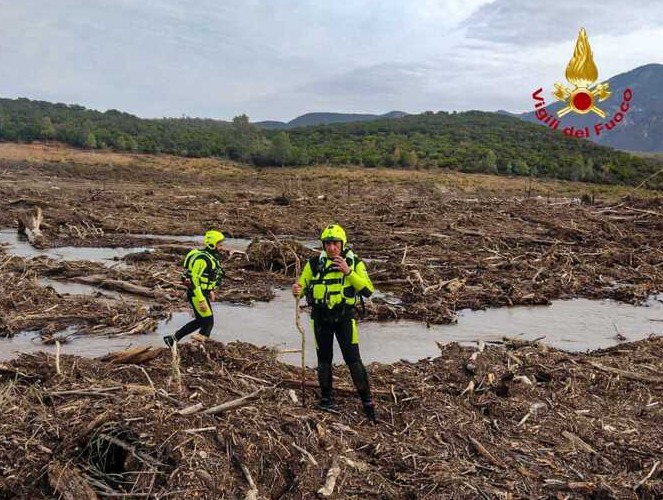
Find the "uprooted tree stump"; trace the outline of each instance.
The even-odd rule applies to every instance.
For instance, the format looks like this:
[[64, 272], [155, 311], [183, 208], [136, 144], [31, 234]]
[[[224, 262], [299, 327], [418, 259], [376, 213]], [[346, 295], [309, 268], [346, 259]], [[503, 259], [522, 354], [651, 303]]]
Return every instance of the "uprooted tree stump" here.
[[43, 213], [41, 207], [35, 206], [30, 209], [28, 209], [18, 213], [18, 232], [25, 235], [31, 244], [36, 247], [41, 247], [45, 246], [45, 238], [41, 231], [40, 227], [43, 220]]

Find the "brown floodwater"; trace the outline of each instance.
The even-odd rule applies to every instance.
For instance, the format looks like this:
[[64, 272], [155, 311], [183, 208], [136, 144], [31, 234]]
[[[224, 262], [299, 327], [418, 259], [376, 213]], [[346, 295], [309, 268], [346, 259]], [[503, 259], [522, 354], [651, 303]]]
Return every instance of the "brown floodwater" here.
[[[362, 357], [366, 363], [377, 362], [388, 363], [403, 359], [411, 361], [438, 355], [437, 343], [459, 342], [463, 344], [496, 341], [506, 336], [530, 340], [541, 338], [543, 342], [553, 347], [570, 351], [585, 351], [613, 346], [622, 341], [640, 340], [650, 335], [663, 335], [663, 294], [651, 298], [644, 306], [634, 306], [609, 300], [600, 301], [583, 299], [553, 301], [551, 306], [523, 306], [472, 311], [468, 310], [459, 311], [457, 324], [428, 326], [416, 321], [360, 322], [360, 342]], [[224, 303], [214, 304], [216, 322], [212, 338], [224, 342], [238, 340], [285, 351], [301, 349], [301, 338], [295, 324], [295, 302], [288, 291], [277, 290], [274, 299], [267, 303], [258, 302], [249, 306]], [[67, 330], [68, 341], [60, 347], [62, 353], [93, 357], [139, 345], [163, 347], [162, 336], [172, 333], [192, 318], [191, 312], [175, 312], [171, 319], [158, 324], [157, 331], [152, 334], [108, 337], [85, 335], [76, 336], [74, 329]], [[39, 250], [18, 238], [15, 230], [3, 229], [0, 233], [0, 240], [10, 254], [28, 258], [43, 255], [60, 260], [90, 260], [118, 266], [118, 260], [130, 253], [151, 250], [144, 247], [118, 248], [63, 247]], [[42, 344], [38, 332], [23, 332], [10, 339], [0, 339], [0, 359], [11, 359], [19, 353], [40, 351], [55, 352], [55, 346]], [[134, 296], [100, 289], [89, 285], [42, 279], [40, 283], [64, 294], [95, 295], [101, 300], [125, 300], [129, 302], [141, 299]], [[315, 366], [315, 352], [306, 312], [302, 314], [302, 321], [307, 331], [305, 351], [308, 366]], [[161, 236], [144, 234], [135, 237], [202, 243], [202, 236]], [[251, 240], [227, 238], [227, 248], [245, 250]], [[283, 361], [297, 365], [302, 360], [299, 353], [285, 352], [280, 356]], [[335, 362], [343, 362], [339, 350], [335, 345]]]
[[[663, 335], [663, 295], [650, 299], [646, 306], [635, 306], [609, 301], [594, 301], [583, 299], [555, 301], [549, 306], [501, 308], [482, 311], [460, 311], [457, 324], [427, 326], [423, 323], [411, 321], [381, 322], [360, 322], [360, 344], [362, 357], [366, 363], [377, 362], [388, 363], [403, 359], [411, 361], [436, 356], [438, 351], [437, 343], [459, 342], [465, 344], [494, 341], [506, 336], [530, 340], [543, 337], [542, 343], [568, 351], [587, 351], [619, 344], [618, 335], [629, 342], [653, 335]], [[268, 303], [258, 303], [248, 306], [214, 303], [216, 322], [212, 338], [224, 342], [239, 340], [261, 346], [271, 346], [284, 351], [301, 348], [301, 338], [295, 325], [295, 302], [288, 291], [277, 290], [275, 299]], [[178, 312], [168, 321], [161, 321], [155, 333], [142, 335], [103, 337], [84, 335], [71, 337], [61, 348], [62, 353], [93, 357], [136, 346], [148, 345], [163, 348], [162, 336], [173, 332], [192, 318], [190, 312]], [[0, 359], [9, 359], [21, 352], [45, 351], [55, 353], [55, 347], [42, 344], [36, 332], [24, 332], [10, 339], [0, 339]], [[301, 319], [307, 331], [305, 352], [307, 365], [315, 367], [315, 354], [307, 316], [304, 312]], [[280, 355], [283, 361], [296, 365], [300, 364], [300, 354], [289, 352]], [[335, 345], [335, 362], [343, 362], [340, 353]]]

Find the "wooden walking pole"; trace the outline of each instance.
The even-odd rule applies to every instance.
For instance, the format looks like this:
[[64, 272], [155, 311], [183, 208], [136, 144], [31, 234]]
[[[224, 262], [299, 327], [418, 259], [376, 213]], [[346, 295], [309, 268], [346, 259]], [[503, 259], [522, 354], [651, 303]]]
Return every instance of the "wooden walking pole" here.
[[[301, 337], [301, 381], [302, 405], [304, 408], [306, 399], [305, 395], [306, 379], [305, 350], [305, 331], [301, 323], [300, 316], [300, 296], [298, 294], [295, 301], [295, 323]], [[295, 253], [295, 271], [296, 279], [298, 279], [301, 273], [301, 263], [298, 256]]]
[[301, 324], [300, 317], [300, 306], [299, 308], [300, 299], [301, 298], [297, 297], [295, 303], [295, 320], [298, 331], [299, 330], [301, 338], [301, 380], [302, 402], [302, 406], [306, 407], [305, 406], [305, 382], [306, 376], [305, 353], [305, 330]]

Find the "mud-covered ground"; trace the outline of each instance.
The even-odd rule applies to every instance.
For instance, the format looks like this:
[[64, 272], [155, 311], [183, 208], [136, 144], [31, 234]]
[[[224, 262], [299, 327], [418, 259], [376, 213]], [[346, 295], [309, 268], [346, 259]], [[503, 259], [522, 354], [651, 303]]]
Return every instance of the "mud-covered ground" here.
[[[70, 356], [28, 355], [0, 366], [0, 457], [0, 498], [317, 498], [400, 498], [604, 498], [661, 498], [663, 494], [663, 443], [660, 436], [663, 423], [663, 341], [660, 337], [589, 354], [564, 353], [536, 344], [512, 341], [480, 350], [444, 345], [439, 357], [408, 363], [369, 366], [379, 419], [375, 426], [365, 421], [345, 368], [336, 368], [337, 413], [314, 410], [314, 390], [308, 388], [303, 408], [298, 369], [275, 361], [275, 353], [246, 344], [192, 343], [182, 344], [179, 376], [173, 371], [169, 349], [148, 349], [128, 355], [92, 360]], [[315, 386], [314, 370], [306, 370], [307, 382]]]
[[[160, 316], [174, 307], [184, 307], [179, 282], [179, 263], [188, 246], [127, 236], [131, 234], [196, 235], [213, 226], [221, 229], [230, 237], [260, 239], [247, 252], [226, 255], [227, 277], [220, 300], [269, 300], [273, 286], [289, 285], [305, 258], [313, 253], [290, 240], [314, 241], [322, 227], [333, 220], [345, 226], [356, 252], [368, 261], [369, 271], [381, 294], [368, 305], [367, 317], [383, 319], [408, 318], [434, 323], [451, 322], [457, 309], [548, 303], [551, 299], [576, 297], [609, 298], [636, 303], [663, 289], [663, 198], [660, 193], [641, 190], [626, 198], [627, 190], [596, 186], [434, 172], [319, 168], [259, 170], [216, 161], [151, 156], [83, 153], [55, 146], [0, 146], [0, 226], [15, 227], [18, 213], [39, 205], [44, 213], [42, 246], [155, 246], [155, 252], [127, 257], [128, 266], [109, 270], [99, 264], [65, 263], [42, 259], [30, 262], [0, 254], [0, 287], [4, 288], [2, 333], [7, 334], [61, 323], [57, 315], [74, 314], [57, 294], [39, 291], [33, 276], [77, 280], [123, 290], [136, 285], [152, 299], [147, 315]], [[115, 326], [118, 320], [113, 304], [97, 310], [93, 304], [80, 304], [79, 316], [92, 315], [95, 325]], [[580, 196], [595, 196], [595, 204], [580, 204]]]
[[[338, 413], [315, 411], [315, 371], [307, 370], [306, 404], [302, 408], [299, 370], [276, 361], [276, 353], [245, 344], [185, 343], [175, 363], [168, 349], [145, 349], [95, 360], [71, 356], [27, 355], [0, 365], [0, 498], [311, 498], [329, 495], [338, 498], [658, 498], [663, 495], [663, 341], [656, 338], [588, 354], [571, 354], [509, 339], [504, 344], [463, 348], [453, 344], [442, 346], [440, 358], [370, 367], [380, 421], [375, 427], [364, 420], [344, 367], [337, 368]], [[610, 298], [635, 303], [663, 290], [663, 199], [660, 192], [438, 172], [316, 168], [259, 170], [211, 160], [80, 152], [55, 146], [0, 144], [0, 228], [17, 228], [20, 215], [40, 206], [44, 217], [37, 246], [150, 246], [154, 252], [130, 255], [111, 269], [99, 263], [13, 257], [0, 247], [0, 336], [38, 329], [44, 342], [67, 341], [63, 331], [105, 335], [152, 333], [158, 320], [185, 306], [179, 281], [179, 262], [189, 246], [130, 234], [195, 235], [215, 226], [231, 237], [255, 239], [246, 252], [226, 252], [222, 301], [269, 300], [274, 286], [288, 286], [311, 250], [298, 243], [314, 240], [322, 226], [333, 221], [345, 225], [356, 252], [365, 259], [380, 294], [367, 305], [368, 319], [414, 318], [431, 323], [453, 322], [456, 309], [545, 303], [556, 298]], [[63, 294], [41, 284], [41, 278], [78, 282], [130, 293], [141, 301]]]

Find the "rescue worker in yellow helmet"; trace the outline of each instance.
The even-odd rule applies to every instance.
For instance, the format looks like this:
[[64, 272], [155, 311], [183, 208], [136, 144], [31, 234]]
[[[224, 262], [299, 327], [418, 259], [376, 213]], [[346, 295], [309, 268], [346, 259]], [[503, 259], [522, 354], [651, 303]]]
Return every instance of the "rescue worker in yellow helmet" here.
[[214, 319], [211, 302], [215, 300], [215, 290], [225, 274], [220, 262], [220, 253], [224, 236], [219, 230], [209, 230], [204, 235], [204, 249], [193, 249], [186, 256], [183, 263], [184, 270], [183, 282], [187, 287], [187, 299], [193, 310], [195, 318], [183, 326], [173, 335], [164, 336], [164, 341], [169, 348], [187, 335], [192, 333], [199, 329], [202, 336], [209, 337], [214, 325]]
[[311, 258], [305, 265], [297, 282], [292, 285], [292, 292], [295, 297], [306, 296], [311, 308], [311, 322], [314, 335], [318, 365], [317, 369], [321, 395], [319, 409], [331, 411], [334, 407], [332, 381], [333, 340], [335, 335], [341, 349], [344, 360], [350, 371], [353, 382], [361, 399], [366, 416], [372, 422], [376, 421], [374, 402], [371, 395], [368, 375], [360, 356], [356, 312], [356, 307], [360, 297], [368, 297], [374, 292], [374, 287], [368, 275], [365, 263], [348, 247], [346, 233], [340, 225], [332, 224], [323, 229], [320, 236], [323, 248], [319, 256]]

